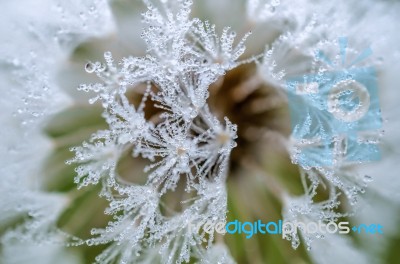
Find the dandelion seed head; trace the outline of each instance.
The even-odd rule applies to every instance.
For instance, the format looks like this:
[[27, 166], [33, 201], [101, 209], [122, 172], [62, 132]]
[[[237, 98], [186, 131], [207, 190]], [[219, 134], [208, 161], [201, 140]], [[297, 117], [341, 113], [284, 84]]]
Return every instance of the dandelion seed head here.
[[[248, 181], [265, 182], [263, 187], [283, 205], [282, 217], [284, 221], [327, 222], [350, 216], [372, 178], [359, 173], [352, 169], [370, 156], [361, 153], [379, 154], [377, 147], [381, 135], [377, 97], [369, 84], [377, 81], [372, 78], [357, 78], [358, 75], [375, 76], [375, 60], [371, 58], [372, 51], [356, 38], [341, 38], [335, 34], [345, 25], [328, 25], [325, 18], [332, 12], [336, 20], [348, 21], [348, 17], [339, 13], [347, 8], [315, 2], [315, 9], [304, 1], [298, 2], [247, 0], [243, 29], [236, 31], [229, 26], [218, 27], [210, 21], [193, 18], [191, 12], [193, 2], [189, 0], [167, 1], [143, 0], [146, 11], [141, 14], [143, 28], [141, 37], [146, 46], [141, 55], [122, 55], [113, 45], [104, 50], [103, 59], [86, 58], [80, 68], [95, 82], [78, 84], [77, 90], [88, 95], [89, 109], [101, 109], [102, 126], [90, 127], [95, 133], [83, 140], [80, 135], [86, 133], [85, 120], [75, 127], [83, 128], [72, 135], [64, 131], [48, 132], [54, 139], [54, 148], [68, 148], [77, 140], [83, 143], [70, 149], [74, 156], [66, 161], [75, 171], [74, 181], [78, 189], [48, 212], [42, 208], [18, 206], [18, 213], [25, 212], [35, 220], [24, 226], [33, 230], [29, 235], [56, 231], [46, 226], [54, 226], [64, 206], [78, 196], [75, 192], [95, 190], [107, 205], [103, 213], [111, 218], [103, 227], [92, 228], [90, 237], [76, 243], [91, 246], [108, 245], [96, 259], [97, 263], [178, 263], [196, 261], [200, 263], [234, 263], [222, 240], [201, 230], [192, 229], [190, 224], [204, 221], [225, 222], [227, 215], [227, 181], [246, 174], [243, 190]], [[23, 116], [25, 126], [44, 119], [57, 109], [56, 91], [50, 89], [55, 82], [51, 69], [56, 58], [61, 57], [58, 46], [77, 53], [81, 47], [75, 45], [90, 35], [98, 37], [97, 33], [90, 34], [90, 29], [100, 27], [106, 1], [94, 1], [92, 5], [72, 3], [70, 8], [61, 3], [54, 7], [61, 20], [59, 29], [47, 31], [58, 45], [47, 54], [40, 51], [41, 41], [28, 54], [7, 60], [7, 65], [16, 69], [16, 76], [34, 88], [21, 96], [22, 101], [14, 115]], [[301, 236], [307, 249], [311, 248], [312, 240], [325, 238], [320, 234], [310, 235], [300, 229], [285, 235], [294, 249], [300, 246]], [[259, 45], [252, 35], [258, 27], [266, 28], [272, 40]], [[40, 39], [40, 25], [33, 25], [29, 31]], [[25, 229], [9, 232], [9, 237], [25, 234]], [[295, 104], [301, 104], [294, 119], [291, 110]], [[78, 21], [68, 21], [70, 11], [78, 17]], [[263, 47], [259, 54], [248, 47]], [[291, 191], [291, 186], [302, 190], [295, 195]], [[286, 185], [286, 168], [292, 182]], [[98, 44], [104, 39], [96, 38], [90, 41]], [[24, 199], [37, 196], [27, 192]], [[76, 31], [82, 33], [77, 40], [74, 35]], [[342, 134], [351, 130], [351, 136]], [[43, 217], [51, 211], [52, 217]], [[43, 63], [38, 63], [38, 58], [43, 58]]]

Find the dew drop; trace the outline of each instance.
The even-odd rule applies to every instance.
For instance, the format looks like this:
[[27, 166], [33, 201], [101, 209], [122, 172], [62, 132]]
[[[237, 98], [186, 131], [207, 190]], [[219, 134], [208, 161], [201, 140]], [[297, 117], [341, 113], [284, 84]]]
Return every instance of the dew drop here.
[[373, 180], [372, 176], [368, 175], [365, 175], [364, 178], [365, 182], [372, 182]]
[[108, 59], [112, 57], [112, 53], [110, 51], [106, 51], [105, 53], [104, 51], [104, 55], [105, 59]]
[[89, 73], [93, 73], [95, 70], [95, 65], [93, 63], [89, 62], [85, 65], [85, 71]]

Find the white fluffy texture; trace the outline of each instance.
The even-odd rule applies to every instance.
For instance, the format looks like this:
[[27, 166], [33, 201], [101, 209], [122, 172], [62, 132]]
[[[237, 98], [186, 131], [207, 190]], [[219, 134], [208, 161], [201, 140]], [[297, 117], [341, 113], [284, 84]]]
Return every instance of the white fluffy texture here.
[[21, 243], [10, 243], [6, 244], [3, 248], [3, 254], [0, 258], [1, 263], [14, 264], [23, 264], [27, 263], [38, 264], [52, 264], [56, 263], [63, 264], [68, 264], [83, 263], [77, 256], [66, 251], [63, 245], [59, 244], [36, 245], [36, 244], [20, 242]]
[[[0, 132], [1, 144], [0, 173], [2, 177], [0, 184], [1, 201], [0, 212], [2, 224], [21, 218], [26, 219], [24, 225], [8, 231], [2, 239], [4, 246], [3, 256], [4, 263], [26, 263], [27, 261], [35, 263], [53, 263], [57, 254], [64, 254], [61, 246], [33, 246], [41, 241], [64, 240], [56, 234], [54, 225], [61, 211], [67, 202], [65, 197], [43, 193], [41, 189], [41, 165], [53, 146], [41, 133], [42, 127], [48, 116], [64, 107], [68, 104], [68, 99], [55, 84], [54, 76], [60, 59], [68, 55], [70, 51], [78, 42], [87, 37], [105, 33], [111, 29], [112, 24], [106, 1], [95, 1], [91, 3], [97, 15], [91, 14], [80, 16], [80, 12], [85, 12], [91, 8], [82, 5], [80, 1], [73, 1], [66, 4], [43, 0], [44, 1], [7, 1], [1, 3], [2, 14], [0, 26], [0, 50], [1, 88], [2, 95], [0, 99], [1, 123], [3, 127]], [[72, 256], [69, 263], [78, 262]], [[25, 242], [18, 242], [12, 238], [23, 239]], [[21, 248], [26, 252], [21, 256]]]
[[207, 254], [203, 256], [199, 264], [216, 264], [214, 263], [221, 264], [232, 264], [236, 263], [232, 257], [230, 255], [229, 250], [225, 245], [220, 243], [217, 243], [211, 247], [207, 252]]
[[[105, 213], [115, 216], [105, 229], [92, 229], [93, 238], [86, 241], [89, 245], [114, 243], [96, 258], [99, 263], [119, 262], [123, 263], [140, 261], [142, 253], [155, 246], [160, 248], [163, 263], [180, 263], [207, 254], [202, 241], [207, 240], [208, 247], [212, 245], [213, 237], [189, 228], [190, 220], [195, 223], [207, 220], [224, 221], [226, 216], [226, 194], [225, 185], [231, 149], [236, 146], [236, 127], [226, 117], [222, 123], [211, 113], [207, 104], [208, 87], [226, 72], [240, 64], [239, 58], [244, 52], [246, 35], [235, 45], [236, 33], [225, 27], [219, 37], [214, 25], [189, 16], [192, 2], [186, 0], [170, 2], [145, 1], [148, 10], [142, 14], [145, 27], [141, 36], [147, 46], [147, 55], [143, 57], [126, 57], [116, 65], [110, 51], [104, 53], [105, 62], [90, 62], [85, 65], [85, 70], [98, 76], [101, 82], [80, 85], [79, 90], [96, 94], [88, 103], [100, 102], [104, 109], [103, 116], [108, 124], [109, 129], [95, 133], [89, 141], [71, 149], [76, 155], [69, 163], [79, 163], [75, 182], [81, 187], [91, 184], [101, 184], [103, 188], [101, 194], [111, 202]], [[122, 154], [131, 149], [134, 157], [141, 157], [150, 161], [143, 171], [147, 174], [147, 183], [141, 187], [123, 180], [115, 167]], [[185, 181], [188, 201], [182, 200], [182, 212], [176, 212], [171, 216], [164, 216], [159, 207], [169, 207], [159, 200], [168, 192], [173, 192], [181, 181]], [[140, 104], [135, 105], [128, 101], [127, 90], [143, 95]], [[147, 121], [144, 109], [150, 106], [163, 110]]]
[[[374, 45], [374, 51], [382, 57], [383, 62], [379, 69], [379, 76], [380, 100], [382, 109], [384, 135], [381, 146], [382, 152], [382, 160], [375, 164], [370, 164], [363, 169], [363, 172], [373, 175], [375, 179], [375, 183], [371, 187], [388, 199], [393, 201], [400, 202], [400, 195], [399, 191], [400, 185], [400, 181], [396, 171], [392, 169], [397, 167], [400, 156], [400, 152], [397, 147], [400, 143], [400, 133], [399, 135], [400, 123], [398, 120], [398, 103], [400, 99], [400, 94], [398, 91], [398, 74], [400, 70], [400, 49], [398, 46], [400, 39], [397, 35], [398, 29], [397, 24], [390, 21], [399, 20], [396, 16], [400, 10], [400, 5], [398, 4], [394, 7], [390, 6], [379, 11], [386, 12], [386, 16], [375, 20], [376, 28], [372, 28], [368, 34], [374, 35], [380, 33], [388, 37]], [[370, 17], [376, 17], [376, 13], [371, 13]], [[391, 13], [386, 8], [392, 8]]]
[[[300, 238], [304, 241], [312, 259], [317, 263], [326, 264], [343, 263], [347, 264], [354, 263], [374, 263], [370, 257], [368, 257], [362, 249], [356, 247], [353, 242], [348, 236], [340, 234], [318, 233], [308, 233], [300, 228], [293, 232], [288, 234], [285, 238], [291, 241], [292, 247], [296, 248], [300, 242]], [[300, 198], [293, 198], [287, 197], [286, 205], [283, 212], [284, 220], [292, 223], [299, 222], [303, 223], [307, 225], [310, 223], [317, 223], [320, 221], [325, 224], [330, 221], [336, 222], [338, 217], [343, 216], [340, 214], [335, 212], [334, 210], [336, 206], [335, 201], [321, 202], [317, 203], [311, 202], [310, 197], [305, 196]], [[318, 241], [313, 240], [318, 239]]]
[[310, 254], [315, 263], [322, 264], [328, 264], [341, 263], [345, 264], [362, 263], [376, 263], [377, 259], [375, 259], [366, 255], [363, 249], [358, 248], [354, 245], [352, 240], [344, 235], [328, 234], [322, 239], [313, 244]]
[[[188, 18], [191, 1], [183, 1], [164, 9], [148, 5], [149, 10], [144, 16], [144, 21], [150, 26], [142, 37], [147, 44], [149, 55], [141, 58], [126, 57], [117, 69], [109, 53], [105, 55], [106, 63], [89, 64], [89, 71], [96, 72], [104, 83], [79, 87], [85, 91], [95, 91], [106, 110], [104, 116], [109, 124], [111, 132], [101, 131], [92, 137], [92, 141], [74, 149], [77, 155], [75, 162], [90, 161], [78, 169], [76, 181], [82, 185], [104, 183], [103, 194], [111, 201], [107, 213], [114, 214], [123, 213], [105, 229], [94, 230], [95, 238], [88, 240], [89, 244], [115, 242], [97, 259], [104, 264], [117, 259], [122, 263], [129, 261], [146, 262], [145, 255], [157, 258], [154, 249], [161, 250], [164, 261], [186, 261], [192, 255], [204, 260], [231, 262], [229, 255], [221, 245], [211, 245], [212, 237], [208, 241], [211, 250], [206, 251], [200, 245], [204, 235], [193, 234], [187, 230], [189, 215], [195, 221], [207, 218], [224, 220], [226, 211], [226, 194], [224, 182], [229, 153], [234, 146], [236, 128], [227, 119], [225, 125], [214, 119], [206, 104], [208, 86], [226, 71], [238, 66], [238, 57], [244, 52], [243, 42], [234, 45], [234, 34], [227, 28], [217, 37], [212, 25]], [[88, 37], [106, 35], [114, 27], [106, 1], [33, 1], [6, 1], [0, 5], [4, 11], [0, 25], [0, 36], [8, 38], [0, 42], [0, 65], [2, 72], [1, 122], [5, 129], [0, 130], [1, 146], [1, 192], [0, 221], [9, 221], [21, 215], [28, 214], [35, 220], [27, 222], [27, 226], [34, 224], [33, 232], [25, 232], [24, 226], [15, 231], [27, 238], [37, 238], [48, 233], [66, 201], [63, 197], [42, 194], [40, 190], [40, 165], [52, 146], [40, 133], [41, 126], [48, 116], [67, 105], [68, 99], [57, 86], [54, 76], [60, 64], [76, 45]], [[375, 56], [385, 59], [380, 71], [381, 106], [384, 118], [388, 118], [383, 145], [383, 161], [363, 167], [362, 173], [376, 177], [372, 188], [384, 198], [398, 204], [400, 183], [395, 171], [399, 156], [398, 150], [394, 148], [399, 142], [397, 116], [398, 93], [396, 89], [399, 68], [400, 52], [394, 48], [399, 42], [395, 37], [399, 4], [368, 2], [362, 5], [358, 1], [329, 2], [323, 1], [274, 1], [250, 0], [247, 6], [248, 20], [240, 30], [246, 31], [267, 22], [285, 33], [266, 50], [259, 64], [260, 75], [268, 82], [279, 87], [284, 77], [309, 72], [314, 49], [320, 45], [321, 38], [332, 40], [346, 34], [362, 45], [367, 40], [371, 41]], [[304, 184], [306, 195], [286, 201], [285, 219], [329, 220], [340, 216], [334, 210], [337, 206], [336, 192], [332, 190], [330, 199], [324, 203], [312, 203], [316, 183], [321, 183], [316, 174], [310, 171], [307, 175], [312, 185]], [[145, 187], [123, 186], [115, 173], [116, 160], [129, 144], [135, 144], [135, 154], [149, 159], [153, 164], [148, 168], [149, 180]], [[311, 255], [317, 263], [334, 263], [350, 260], [364, 263], [368, 262], [346, 238], [330, 236], [312, 248]], [[144, 122], [142, 108], [135, 109], [129, 105], [123, 95], [128, 86], [151, 82], [160, 90], [155, 94], [148, 85], [145, 94], [167, 111], [161, 123], [151, 124]], [[193, 203], [175, 217], [164, 218], [158, 210], [159, 196], [175, 188], [183, 173], [188, 183], [188, 190], [195, 190], [197, 195]], [[359, 194], [364, 186], [363, 179], [339, 179], [330, 173], [322, 172], [331, 183], [339, 183], [347, 196], [353, 189]], [[29, 246], [30, 260], [44, 256], [50, 261], [60, 248], [47, 247], [46, 251]], [[24, 259], [13, 255], [22, 244], [8, 244], [4, 252], [5, 259], [10, 263], [23, 263]], [[364, 208], [359, 221], [370, 221], [376, 214], [377, 207]], [[341, 258], [344, 254], [328, 254], [326, 249], [333, 246], [353, 257]], [[249, 45], [256, 50], [265, 44], [255, 37]], [[214, 9], [214, 2], [208, 1], [202, 6], [207, 10]], [[396, 219], [384, 223], [392, 231]], [[10, 232], [3, 239], [11, 239], [18, 233]], [[232, 10], [240, 10], [240, 4], [229, 5]], [[144, 245], [155, 245], [155, 249], [140, 248]], [[154, 236], [149, 238], [144, 235], [150, 230]], [[121, 195], [114, 198], [111, 189]], [[390, 212], [386, 209], [381, 210], [386, 217]], [[292, 237], [296, 248], [298, 237]], [[381, 38], [382, 33], [391, 37]], [[206, 176], [216, 181], [205, 180]]]
[[[359, 22], [355, 30], [359, 34], [373, 36], [382, 36], [373, 39], [371, 44], [374, 51], [382, 60], [379, 70], [379, 93], [382, 110], [384, 135], [380, 145], [382, 154], [382, 158], [379, 162], [363, 165], [360, 169], [360, 173], [370, 175], [374, 178], [374, 180], [367, 191], [365, 199], [361, 201], [359, 213], [356, 216], [357, 223], [380, 223], [383, 227], [384, 237], [378, 236], [371, 236], [365, 235], [362, 239], [363, 245], [372, 254], [380, 254], [386, 250], [386, 237], [391, 234], [397, 234], [400, 220], [399, 214], [400, 206], [400, 179], [398, 173], [398, 169], [400, 157], [400, 152], [398, 147], [400, 143], [400, 136], [399, 132], [400, 128], [398, 103], [400, 100], [400, 94], [398, 90], [398, 83], [400, 68], [400, 50], [399, 46], [400, 40], [398, 33], [400, 3], [379, 3], [372, 9], [367, 9], [364, 19]], [[370, 26], [365, 26], [367, 21], [373, 21]]]
[[[381, 143], [382, 157], [381, 161], [358, 166], [357, 172], [349, 172], [341, 169], [334, 174], [321, 171], [330, 182], [340, 187], [348, 197], [356, 202], [360, 193], [364, 193], [365, 185], [371, 177], [375, 179], [367, 193], [368, 197], [362, 200], [359, 213], [356, 217], [358, 223], [381, 223], [386, 229], [385, 234], [389, 234], [397, 231], [396, 227], [399, 221], [398, 217], [400, 180], [396, 172], [400, 155], [398, 148], [399, 140], [398, 103], [400, 95], [397, 88], [400, 56], [398, 45], [400, 40], [397, 36], [399, 20], [397, 15], [400, 10], [400, 5], [396, 3], [375, 2], [367, 1], [362, 4], [354, 1], [347, 1], [342, 3], [321, 1], [306, 1], [300, 4], [294, 3], [286, 4], [284, 0], [276, 9], [277, 16], [273, 16], [275, 19], [281, 15], [282, 19], [288, 13], [292, 14], [287, 24], [289, 32], [285, 34], [272, 44], [271, 48], [267, 47], [263, 61], [259, 65], [260, 74], [266, 81], [276, 86], [284, 86], [284, 82], [280, 81], [284, 72], [286, 77], [309, 73], [314, 49], [323, 47], [321, 36], [329, 40], [333, 40], [341, 36], [348, 36], [353, 43], [352, 48], [359, 51], [371, 45], [373, 52], [374, 63], [378, 70], [378, 77], [382, 115], [385, 120], [383, 128], [385, 132]], [[312, 250], [311, 256], [319, 263], [358, 262], [350, 258], [341, 259], [342, 254], [324, 255], [326, 251], [320, 252]], [[363, 240], [371, 255], [376, 254], [381, 254], [385, 244], [383, 236], [364, 236]], [[352, 250], [351, 243], [344, 238], [326, 237], [326, 242], [313, 243], [321, 250], [321, 245], [343, 244], [348, 250]], [[303, 208], [297, 212], [310, 216], [307, 211], [315, 215], [320, 210]], [[263, 17], [252, 14], [259, 23], [272, 18], [265, 12]], [[318, 182], [318, 176], [311, 171], [309, 177], [312, 184]], [[249, 3], [263, 3], [270, 4], [270, 1], [249, 1]], [[362, 258], [360, 263], [369, 263], [375, 261]], [[355, 248], [353, 254], [357, 258], [361, 257]], [[328, 219], [329, 212], [322, 217], [316, 219]], [[286, 217], [294, 217], [293, 213], [286, 212]], [[263, 11], [253, 7], [252, 12]], [[314, 26], [311, 22], [314, 18], [317, 22]], [[362, 175], [371, 176], [363, 179]], [[314, 10], [315, 15], [308, 11]]]

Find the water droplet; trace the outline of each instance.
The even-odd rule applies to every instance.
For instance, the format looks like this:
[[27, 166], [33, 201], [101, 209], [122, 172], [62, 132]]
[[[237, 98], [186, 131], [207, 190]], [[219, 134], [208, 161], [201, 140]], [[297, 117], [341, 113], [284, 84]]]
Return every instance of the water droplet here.
[[89, 62], [85, 65], [85, 71], [89, 73], [93, 73], [95, 70], [95, 65], [93, 63]]
[[372, 176], [368, 175], [365, 175], [364, 178], [365, 182], [372, 182], [373, 180]]
[[106, 51], [105, 53], [104, 51], [104, 55], [105, 59], [111, 58], [112, 57], [112, 53], [110, 51]]

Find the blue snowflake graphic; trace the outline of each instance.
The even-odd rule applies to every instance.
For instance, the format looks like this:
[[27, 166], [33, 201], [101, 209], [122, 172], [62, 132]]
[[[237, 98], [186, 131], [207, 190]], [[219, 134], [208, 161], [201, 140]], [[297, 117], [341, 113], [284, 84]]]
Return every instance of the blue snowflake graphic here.
[[[349, 62], [347, 60], [347, 38], [338, 38], [339, 53], [337, 58], [338, 62], [334, 62], [321, 51], [316, 52], [316, 59], [327, 67], [319, 69], [318, 73], [292, 77], [286, 80], [290, 111], [292, 130], [292, 135], [298, 146], [298, 150], [295, 156], [295, 162], [306, 168], [333, 166], [339, 161], [352, 162], [362, 162], [379, 160], [380, 154], [377, 142], [368, 138], [368, 132], [378, 131], [382, 126], [382, 122], [378, 96], [377, 77], [375, 67], [356, 67], [355, 65], [363, 61], [372, 54], [372, 50], [369, 48], [360, 53], [355, 59]], [[326, 70], [328, 68], [334, 70]]]

